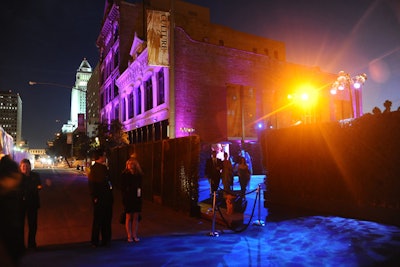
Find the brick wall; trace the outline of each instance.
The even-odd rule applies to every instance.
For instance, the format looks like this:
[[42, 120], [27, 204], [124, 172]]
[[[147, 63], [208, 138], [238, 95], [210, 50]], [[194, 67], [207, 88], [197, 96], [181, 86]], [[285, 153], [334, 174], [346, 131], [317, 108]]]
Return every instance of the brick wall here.
[[269, 71], [266, 67], [274, 65], [268, 57], [262, 56], [256, 54], [192, 40], [183, 30], [178, 28], [175, 37], [175, 70], [176, 122], [177, 126], [181, 124], [190, 125], [196, 129], [196, 133], [200, 135], [204, 142], [215, 142], [223, 140], [227, 140], [226, 117], [226, 89], [228, 84], [235, 84], [253, 87], [254, 88], [259, 107], [257, 117], [261, 115], [263, 103], [262, 102], [262, 96], [264, 89], [268, 83], [265, 78], [265, 73]]

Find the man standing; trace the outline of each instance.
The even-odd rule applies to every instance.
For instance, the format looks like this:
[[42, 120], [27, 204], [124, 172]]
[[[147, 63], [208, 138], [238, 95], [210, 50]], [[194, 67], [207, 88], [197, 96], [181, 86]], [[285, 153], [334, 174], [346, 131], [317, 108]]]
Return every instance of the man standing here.
[[223, 166], [222, 163], [221, 159], [217, 158], [216, 156], [217, 154], [215, 150], [213, 150], [211, 156], [211, 158], [207, 159], [205, 169], [205, 174], [208, 179], [210, 183], [211, 189], [211, 193], [217, 191], [221, 180], [221, 171]]
[[[111, 239], [111, 230], [112, 212], [113, 198], [112, 187], [107, 166], [105, 165], [106, 161], [106, 153], [100, 149], [94, 152], [94, 157], [95, 163], [90, 168], [88, 176], [89, 188], [93, 205], [93, 219], [91, 241], [92, 246], [96, 247], [100, 245], [105, 246], [110, 245]], [[99, 237], [101, 233], [101, 243], [99, 243]]]
[[0, 221], [0, 266], [19, 266], [20, 259], [22, 258], [25, 249], [24, 242], [24, 223], [21, 219], [21, 213], [22, 209], [21, 204], [22, 199], [21, 184], [22, 176], [19, 170], [18, 164], [8, 155], [0, 154], [0, 212], [1, 216]]
[[22, 214], [21, 218], [24, 226], [25, 219], [25, 215], [28, 223], [28, 249], [35, 249], [37, 245], [36, 242], [36, 236], [38, 224], [38, 210], [40, 207], [40, 203], [39, 192], [42, 187], [40, 177], [38, 173], [31, 170], [31, 164], [30, 160], [25, 158], [21, 160], [20, 165], [20, 171], [22, 174], [22, 182], [21, 186], [23, 195], [22, 196]]

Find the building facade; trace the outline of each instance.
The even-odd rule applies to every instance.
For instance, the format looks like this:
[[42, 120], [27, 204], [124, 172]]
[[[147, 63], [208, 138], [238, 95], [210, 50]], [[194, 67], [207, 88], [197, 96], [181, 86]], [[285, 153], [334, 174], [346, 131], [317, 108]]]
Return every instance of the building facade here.
[[0, 91], [0, 125], [4, 130], [6, 132], [12, 136], [15, 146], [21, 142], [22, 120], [22, 101], [20, 95], [11, 91]]
[[[195, 134], [199, 135], [203, 144], [209, 144], [212, 149], [219, 149], [221, 153], [236, 145], [241, 148], [246, 144], [257, 142], [259, 129], [282, 128], [304, 123], [326, 122], [338, 119], [339, 114], [344, 117], [350, 101], [344, 96], [336, 96], [335, 100], [330, 93], [330, 86], [336, 78], [335, 74], [325, 73], [316, 67], [309, 67], [287, 62], [285, 43], [237, 31], [227, 27], [210, 23], [210, 9], [180, 1], [169, 1], [153, 0], [135, 4], [127, 3], [123, 1], [106, 1], [103, 24], [97, 42], [100, 51], [99, 74], [99, 103], [100, 121], [110, 124], [112, 120], [118, 119], [122, 123], [131, 143], [147, 142], [168, 138], [175, 138]], [[165, 25], [160, 25], [158, 35], [166, 39], [159, 42], [168, 48], [168, 63], [159, 65], [152, 63], [154, 52], [150, 38], [149, 15], [158, 12], [165, 18]]]

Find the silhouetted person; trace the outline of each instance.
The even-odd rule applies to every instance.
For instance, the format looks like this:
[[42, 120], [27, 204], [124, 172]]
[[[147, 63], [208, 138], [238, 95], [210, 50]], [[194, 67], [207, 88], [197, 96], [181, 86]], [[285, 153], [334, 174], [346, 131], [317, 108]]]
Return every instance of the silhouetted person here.
[[244, 158], [250, 172], [250, 175], [253, 174], [252, 160], [250, 154], [246, 151], [243, 149], [242, 149], [239, 154], [239, 156]]
[[36, 240], [36, 236], [38, 224], [38, 210], [40, 207], [40, 203], [39, 190], [41, 190], [42, 186], [39, 174], [31, 170], [31, 164], [29, 159], [22, 159], [19, 166], [20, 171], [22, 174], [22, 186], [21, 184], [23, 194], [22, 197], [22, 219], [24, 224], [26, 216], [28, 226], [28, 248], [33, 249], [37, 247]]
[[224, 152], [224, 159], [222, 162], [222, 167], [223, 165], [222, 172], [222, 181], [224, 188], [224, 194], [223, 194], [225, 199], [227, 210], [227, 214], [232, 214], [233, 212], [233, 197], [234, 197], [232, 193], [233, 185], [233, 167], [228, 154], [227, 152]]
[[126, 161], [126, 166], [124, 170], [121, 175], [121, 183], [122, 199], [124, 210], [126, 214], [125, 226], [127, 235], [127, 242], [139, 242], [139, 239], [137, 235], [139, 223], [140, 213], [142, 210], [142, 197], [141, 193], [142, 189], [142, 172], [139, 164], [136, 159], [132, 157]]
[[232, 190], [233, 184], [233, 167], [231, 162], [229, 158], [229, 156], [227, 152], [224, 152], [224, 159], [222, 162], [222, 181], [224, 188], [224, 190], [228, 192], [228, 193]]
[[217, 154], [215, 150], [213, 150], [211, 156], [211, 158], [207, 159], [205, 169], [205, 174], [208, 179], [210, 183], [211, 193], [217, 191], [221, 180], [222, 161], [218, 158], [216, 157], [216, 153]]
[[[105, 246], [110, 245], [112, 232], [111, 231], [112, 212], [113, 200], [112, 185], [110, 180], [108, 168], [106, 165], [106, 153], [100, 149], [94, 152], [94, 157], [95, 163], [90, 168], [88, 175], [88, 180], [90, 193], [93, 205], [93, 217], [91, 241], [92, 246], [96, 247], [100, 245]], [[101, 244], [100, 241], [100, 233], [101, 235]]]
[[240, 157], [239, 163], [237, 167], [238, 177], [239, 175], [239, 181], [241, 189], [241, 194], [243, 198], [245, 196], [246, 188], [250, 180], [250, 177], [251, 173], [249, 167], [246, 162], [246, 160], [244, 157]]
[[19, 261], [23, 254], [25, 249], [24, 244], [24, 226], [21, 219], [22, 208], [21, 207], [22, 194], [20, 189], [21, 183], [21, 175], [18, 168], [18, 164], [7, 155], [2, 155], [0, 162], [0, 239], [0, 266], [18, 266]]

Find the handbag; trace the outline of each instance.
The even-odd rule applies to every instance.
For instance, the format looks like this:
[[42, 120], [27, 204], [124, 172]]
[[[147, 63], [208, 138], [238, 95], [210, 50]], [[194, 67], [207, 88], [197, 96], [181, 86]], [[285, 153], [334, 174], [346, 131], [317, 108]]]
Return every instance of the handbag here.
[[126, 218], [126, 213], [124, 210], [120, 215], [119, 219], [119, 223], [121, 224], [125, 224]]

